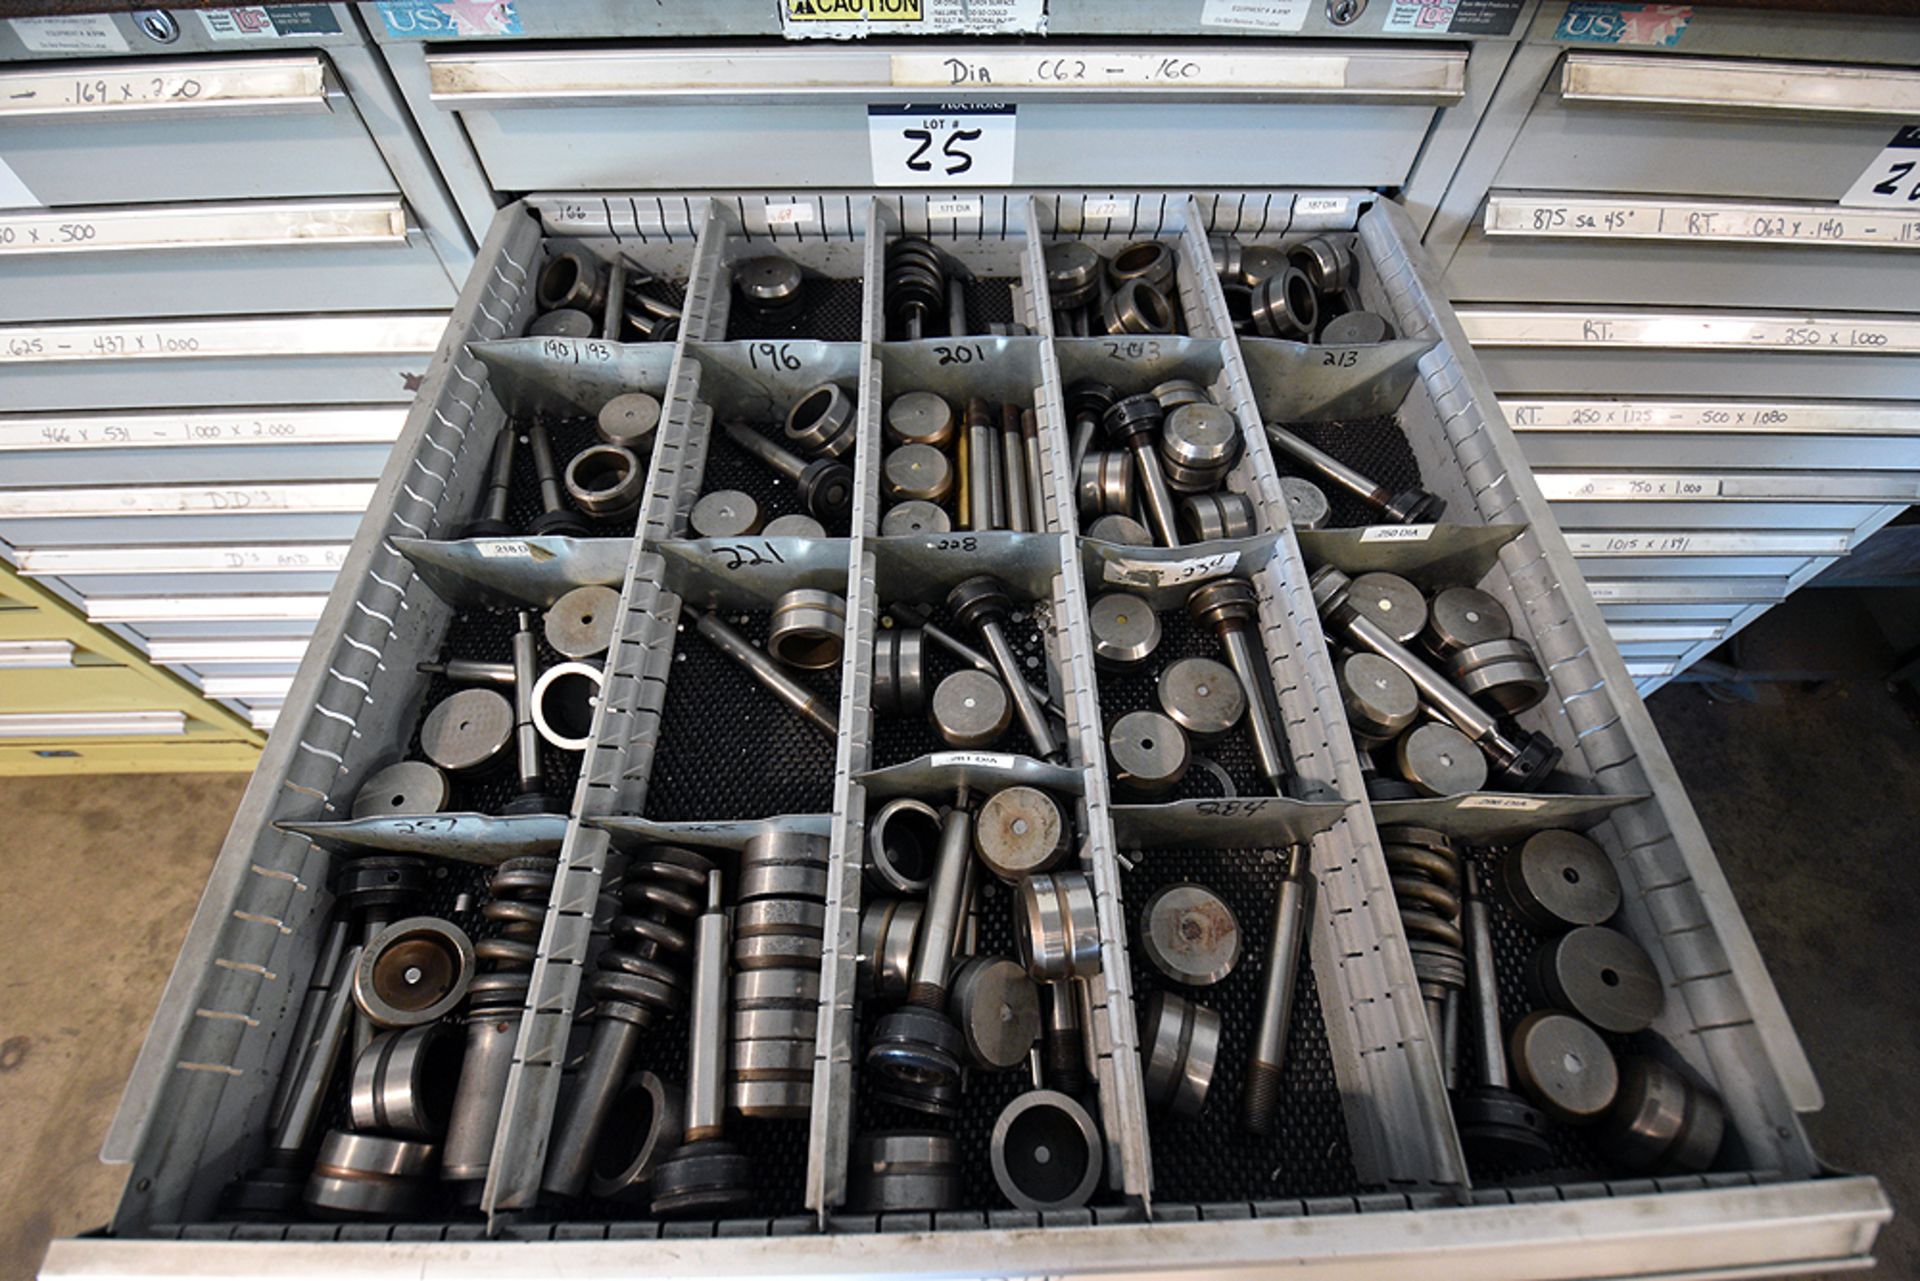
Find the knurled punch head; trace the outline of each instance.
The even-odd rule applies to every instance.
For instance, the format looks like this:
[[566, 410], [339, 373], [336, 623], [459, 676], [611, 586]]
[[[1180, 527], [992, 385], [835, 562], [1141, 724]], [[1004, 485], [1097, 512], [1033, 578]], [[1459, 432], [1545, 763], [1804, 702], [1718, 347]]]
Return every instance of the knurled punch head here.
[[1011, 599], [1004, 585], [992, 575], [978, 575], [960, 582], [948, 593], [947, 606], [957, 622], [966, 629], [977, 631], [983, 626], [998, 621], [1011, 607]]

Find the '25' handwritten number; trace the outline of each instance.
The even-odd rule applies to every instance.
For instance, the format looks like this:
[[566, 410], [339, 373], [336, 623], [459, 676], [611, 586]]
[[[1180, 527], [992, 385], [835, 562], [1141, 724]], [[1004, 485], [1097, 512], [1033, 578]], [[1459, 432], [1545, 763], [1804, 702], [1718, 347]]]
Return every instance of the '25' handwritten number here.
[[[979, 129], [958, 129], [947, 135], [940, 151], [948, 162], [944, 171], [949, 177], [970, 171], [974, 163], [973, 156], [959, 144], [977, 141], [984, 133]], [[924, 157], [933, 144], [933, 132], [923, 129], [908, 129], [903, 132], [906, 139], [918, 143], [906, 161], [907, 168], [916, 172], [932, 172], [934, 162]]]

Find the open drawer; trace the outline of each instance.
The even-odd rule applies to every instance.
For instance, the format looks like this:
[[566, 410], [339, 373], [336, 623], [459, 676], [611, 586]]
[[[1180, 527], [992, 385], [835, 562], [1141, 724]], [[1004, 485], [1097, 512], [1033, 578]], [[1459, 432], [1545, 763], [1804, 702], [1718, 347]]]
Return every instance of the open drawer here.
[[[1005, 1275], [1295, 1268], [1325, 1277], [1412, 1268], [1429, 1277], [1763, 1274], [1863, 1263], [1889, 1209], [1876, 1181], [1824, 1171], [1796, 1119], [1820, 1094], [1724, 880], [1597, 609], [1399, 209], [1370, 192], [1134, 194], [1138, 232], [1174, 254], [1189, 335], [1140, 342], [1064, 337], [1045, 292], [1047, 244], [1088, 234], [1079, 193], [1024, 195], [986, 225], [930, 237], [1007, 240], [1009, 253], [951, 255], [1020, 285], [1020, 333], [886, 341], [888, 254], [918, 197], [821, 196], [845, 216], [836, 235], [742, 218], [759, 196], [535, 200], [500, 213], [313, 637], [148, 1037], [106, 1153], [134, 1170], [108, 1235], [55, 1243], [44, 1275], [457, 1272], [906, 1274], [966, 1269]], [[1466, 1157], [1380, 834], [1393, 812], [1372, 813], [1308, 569], [1381, 546], [1413, 566], [1427, 548], [1465, 548], [1445, 568], [1496, 597], [1546, 668], [1546, 698], [1520, 722], [1561, 754], [1546, 787], [1480, 807], [1443, 797], [1429, 822], [1498, 844], [1536, 814], [1586, 829], [1626, 886], [1622, 928], [1653, 958], [1666, 1006], [1641, 1043], [1725, 1102], [1728, 1135], [1709, 1168], [1676, 1176], [1624, 1171], [1574, 1150], [1523, 1179]], [[330, 930], [329, 874], [374, 842], [446, 869], [414, 906], [490, 936], [489, 897], [536, 918], [518, 1003], [504, 1009], [489, 1144], [394, 1217], [236, 1216], [234, 1191], [265, 1168], [274, 1097], [303, 1037], [295, 1027]], [[630, 920], [653, 879], [715, 862], [729, 903], [740, 862], [801, 845], [813, 939], [775, 972], [782, 982], [778, 1110], [722, 1118], [752, 1187], [730, 1212], [668, 1218], [564, 1175], [598, 1037], [620, 992], [601, 980], [654, 933]], [[940, 1072], [901, 1071], [899, 1014], [929, 1013], [919, 969], [904, 1006], [864, 927], [889, 873], [867, 869], [887, 805], [917, 798], [945, 842], [979, 798], [1015, 792], [1059, 824], [1039, 874], [1006, 874], [1011, 838], [980, 836], [974, 950], [1012, 952], [1027, 920], [1059, 918], [1015, 964], [1051, 989], [1039, 1007], [1075, 1026], [1079, 1073], [979, 1049], [953, 1103]], [[580, 751], [544, 753], [545, 812], [504, 816], [510, 783], [457, 781], [446, 813], [348, 817], [370, 773], [419, 747], [418, 714], [453, 686], [419, 662], [504, 658], [521, 612], [591, 584], [615, 592], [614, 624]], [[1140, 940], [1146, 902], [1175, 881], [1212, 882], [1243, 927], [1246, 953], [1218, 1000], [1221, 1060], [1247, 1056], [1267, 931], [1284, 877], [1304, 877], [1292, 1033], [1270, 1138], [1240, 1133], [1229, 1069], [1196, 1124], [1171, 1118], [1141, 1057], [1164, 971]], [[1241, 536], [1153, 549], [1076, 536], [1072, 413], [1093, 370], [1121, 394], [1162, 387], [1238, 438], [1213, 492], [1246, 499]], [[1154, 683], [1113, 669], [1106, 596], [1122, 590], [1159, 615], [1168, 657], [1224, 656], [1267, 709], [1272, 747], [1222, 736], [1190, 787], [1141, 800], [1115, 728]], [[901, 497], [886, 442], [928, 420], [888, 412], [899, 395], [961, 395], [1003, 403], [998, 442], [1029, 465], [1025, 529], [885, 530], [882, 501]], [[591, 440], [599, 406], [638, 388], [661, 406], [637, 509], [570, 538], [522, 532], [540, 505], [525, 468], [508, 473], [509, 533], [466, 540], [503, 433], [545, 432], [562, 464]], [[1321, 235], [1354, 257], [1345, 306], [1386, 317], [1396, 337], [1380, 344], [1296, 343], [1236, 336], [1209, 237], [1282, 251]], [[672, 343], [522, 337], [545, 265], [564, 250], [631, 266], [676, 291], [684, 336]], [[1275, 423], [1376, 452], [1347, 462], [1444, 501], [1443, 523], [1296, 531]], [[973, 702], [924, 718], [900, 713], [899, 631], [977, 633], [987, 664], [1034, 687], [1001, 737], [965, 744]], [[797, 516], [818, 485], [756, 475], [723, 451], [777, 430], [832, 442], [848, 475], [841, 537], [763, 532], [743, 512]], [[751, 259], [790, 250], [804, 276], [861, 286], [857, 343], [838, 307], [786, 316], [784, 336], [728, 338]], [[796, 588], [838, 600], [840, 647], [797, 664], [778, 700], [726, 659], [724, 627], [767, 638]], [[875, 1201], [876, 1138], [904, 1121], [951, 1137], [937, 1200]], [[674, 1015], [643, 1036], [629, 1065], [681, 1081], [689, 1021]], [[1239, 642], [1194, 625], [1193, 585], [1244, 584]], [[509, 858], [546, 879], [531, 892], [472, 864]], [[943, 648], [923, 669], [928, 683], [981, 674]], [[759, 946], [768, 911], [752, 900], [734, 911]], [[960, 590], [979, 573], [1000, 581], [999, 603]], [[345, 1129], [343, 1080], [321, 1124]], [[917, 1090], [951, 1109], [896, 1109]]]

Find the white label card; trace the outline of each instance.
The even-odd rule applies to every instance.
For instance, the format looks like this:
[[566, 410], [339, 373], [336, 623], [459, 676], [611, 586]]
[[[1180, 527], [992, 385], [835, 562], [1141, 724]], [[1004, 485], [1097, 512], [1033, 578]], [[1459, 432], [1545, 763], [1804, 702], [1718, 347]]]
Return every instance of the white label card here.
[[950, 199], [946, 200], [929, 200], [926, 209], [926, 216], [931, 221], [951, 221], [980, 218], [982, 211], [981, 201], [976, 199]]
[[1896, 208], [1920, 212], [1920, 125], [1909, 125], [1901, 128], [1839, 201], [1842, 205]]
[[1343, 215], [1348, 211], [1349, 199], [1343, 196], [1302, 196], [1295, 199], [1294, 212], [1297, 217], [1323, 218]]
[[1487, 794], [1475, 794], [1462, 798], [1455, 807], [1462, 810], [1471, 809], [1528, 812], [1536, 811], [1546, 806], [1547, 799]]
[[817, 211], [814, 203], [802, 201], [769, 204], [763, 209], [768, 227], [814, 223], [817, 219]]
[[129, 47], [110, 15], [94, 14], [11, 19], [10, 25], [25, 47], [34, 52], [88, 53], [124, 53]]
[[1312, 0], [1204, 0], [1200, 21], [1202, 26], [1261, 33], [1283, 33], [1301, 31], [1312, 8]]
[[1361, 543], [1397, 542], [1421, 542], [1430, 538], [1436, 526], [1432, 523], [1398, 525], [1370, 526], [1364, 529], [1359, 537]]
[[1011, 754], [983, 752], [940, 752], [929, 755], [929, 764], [935, 768], [958, 766], [969, 766], [1000, 769], [1010, 769], [1015, 765], [1015, 759]]
[[873, 104], [868, 107], [873, 175], [876, 186], [948, 186], [957, 182], [996, 186], [1013, 183], [1017, 116], [1012, 104]]
[[1081, 213], [1083, 220], [1131, 218], [1135, 205], [1132, 200], [1127, 198], [1105, 198], [1101, 199], [1083, 201]]
[[1119, 558], [1107, 561], [1103, 570], [1103, 578], [1110, 583], [1153, 587], [1199, 581], [1231, 572], [1239, 562], [1240, 553], [1237, 549], [1199, 557], [1168, 561], [1153, 561]]
[[522, 541], [478, 540], [475, 544], [476, 549], [483, 558], [494, 559], [530, 559], [532, 554], [529, 545]]

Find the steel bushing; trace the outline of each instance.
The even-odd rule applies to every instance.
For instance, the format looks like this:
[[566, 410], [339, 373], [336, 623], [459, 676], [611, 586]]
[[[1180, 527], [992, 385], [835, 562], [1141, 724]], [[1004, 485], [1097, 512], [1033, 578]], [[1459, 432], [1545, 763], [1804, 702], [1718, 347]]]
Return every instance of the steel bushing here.
[[437, 1140], [444, 1136], [464, 1053], [464, 1040], [449, 1023], [435, 1022], [384, 1032], [374, 1037], [355, 1061], [350, 1084], [349, 1114], [355, 1130], [385, 1132], [409, 1138]]
[[1321, 293], [1336, 294], [1344, 291], [1352, 281], [1354, 266], [1353, 256], [1349, 249], [1327, 237], [1315, 237], [1293, 247], [1289, 253], [1289, 262], [1304, 275], [1313, 289]]
[[591, 585], [572, 588], [546, 609], [543, 619], [543, 632], [548, 645], [565, 658], [579, 660], [599, 657], [611, 647], [619, 617], [620, 595], [616, 589], [604, 586]]
[[685, 1131], [685, 1094], [681, 1085], [663, 1080], [651, 1071], [641, 1070], [630, 1074], [617, 1093], [609, 1124], [603, 1127], [593, 1153], [593, 1166], [588, 1191], [594, 1198], [618, 1198], [646, 1187], [663, 1158], [681, 1144]]
[[1555, 934], [1568, 929], [1602, 924], [1616, 914], [1624, 901], [1620, 879], [1605, 851], [1590, 839], [1573, 831], [1550, 829], [1530, 835], [1517, 849], [1511, 850], [1500, 860], [1498, 879], [1510, 908], [1527, 924], [1543, 934]]
[[1624, 1034], [1644, 1030], [1659, 1016], [1664, 1004], [1664, 991], [1658, 970], [1644, 949], [1627, 935], [1605, 926], [1584, 926], [1546, 944], [1535, 953], [1529, 965], [1529, 987], [1535, 1004], [1568, 1011], [1604, 1031]]
[[1230, 668], [1212, 659], [1192, 655], [1172, 662], [1161, 671], [1156, 687], [1158, 701], [1164, 714], [1195, 739], [1210, 739], [1228, 733], [1239, 724], [1246, 711], [1247, 701], [1244, 687]]
[[635, 453], [623, 446], [600, 443], [588, 447], [573, 457], [564, 469], [563, 480], [569, 498], [580, 511], [597, 519], [615, 519], [627, 516], [637, 511], [645, 490], [646, 466]]
[[1086, 538], [1128, 546], [1154, 546], [1154, 540], [1151, 531], [1132, 517], [1111, 512], [1094, 520], [1083, 530]]
[[1098, 295], [1103, 268], [1102, 257], [1090, 246], [1080, 241], [1058, 241], [1045, 244], [1043, 252], [1048, 288], [1053, 305], [1057, 308], [1071, 309], [1089, 303]]
[[601, 409], [597, 417], [597, 432], [603, 442], [625, 448], [642, 455], [649, 453], [661, 419], [662, 408], [658, 399], [647, 392], [630, 392], [613, 397]]
[[959, 1113], [961, 1063], [968, 1053], [963, 1034], [942, 1011], [908, 1004], [883, 1016], [875, 1026], [864, 1057], [869, 1092], [876, 1098], [931, 1115], [951, 1117]]
[[549, 311], [533, 319], [528, 326], [526, 335], [537, 337], [592, 338], [597, 328], [595, 320], [586, 312], [570, 308]]
[[1157, 648], [1162, 636], [1162, 625], [1156, 610], [1143, 598], [1125, 592], [1107, 592], [1095, 598], [1089, 609], [1089, 629], [1094, 657], [1100, 664], [1116, 670], [1130, 670], [1147, 661]]
[[959, 1207], [963, 1189], [959, 1143], [952, 1135], [931, 1131], [891, 1130], [860, 1134], [854, 1138], [849, 1160], [847, 1209], [854, 1212], [874, 1214], [940, 1211]]
[[1317, 530], [1326, 526], [1331, 514], [1330, 503], [1323, 491], [1311, 482], [1298, 477], [1284, 476], [1280, 478], [1282, 494], [1287, 505], [1290, 524], [1299, 529]]
[[1178, 409], [1187, 405], [1212, 404], [1212, 399], [1207, 389], [1195, 380], [1178, 377], [1163, 381], [1150, 389], [1150, 393], [1159, 403], [1164, 411], [1170, 415]]
[[1158, 442], [1162, 465], [1169, 487], [1182, 493], [1196, 493], [1215, 487], [1237, 461], [1241, 451], [1241, 437], [1236, 420], [1229, 411], [1211, 403], [1188, 403], [1168, 411], [1163, 421]]
[[739, 970], [816, 966], [821, 956], [826, 907], [820, 902], [797, 898], [765, 898], [739, 905], [735, 910], [732, 957]]
[[736, 896], [737, 903], [744, 904], [763, 898], [798, 898], [824, 903], [827, 897], [828, 843], [826, 838], [788, 830], [774, 830], [761, 833], [750, 839], [741, 851]]
[[541, 311], [550, 312], [560, 309], [570, 309], [597, 316], [604, 308], [606, 300], [606, 276], [598, 259], [579, 250], [565, 249], [553, 253], [540, 271], [536, 287], [536, 301]]
[[1515, 1025], [1508, 1046], [1514, 1081], [1521, 1091], [1554, 1120], [1573, 1127], [1597, 1123], [1615, 1103], [1619, 1087], [1619, 1071], [1614, 1055], [1598, 1032], [1577, 1018], [1557, 1011], [1535, 1010]]
[[885, 512], [880, 521], [880, 535], [890, 537], [911, 536], [948, 533], [952, 527], [951, 518], [943, 508], [931, 502], [910, 500], [893, 505]]
[[844, 647], [846, 602], [843, 597], [825, 590], [800, 588], [786, 592], [775, 601], [770, 616], [766, 650], [776, 661], [800, 670], [817, 671], [830, 669], [839, 665]]
[[444, 773], [434, 765], [419, 761], [400, 761], [378, 770], [368, 777], [355, 794], [351, 811], [352, 818], [413, 814], [432, 814], [442, 812], [450, 798], [450, 785]]
[[1321, 331], [1320, 344], [1328, 346], [1360, 346], [1381, 344], [1394, 338], [1394, 329], [1385, 317], [1371, 311], [1351, 311], [1343, 314], [1327, 322]]
[[1318, 301], [1316, 293], [1307, 276], [1297, 268], [1290, 266], [1253, 287], [1252, 318], [1255, 330], [1260, 336], [1297, 341], [1310, 341], [1318, 324]]
[[1156, 970], [1170, 980], [1191, 987], [1211, 986], [1230, 975], [1241, 952], [1241, 930], [1235, 914], [1220, 896], [1200, 884], [1181, 882], [1162, 887], [1148, 899], [1139, 917], [1138, 932], [1143, 954]]
[[1712, 1167], [1725, 1133], [1725, 1109], [1719, 1097], [1660, 1060], [1632, 1054], [1619, 1062], [1620, 1085], [1614, 1106], [1593, 1136], [1596, 1145], [1606, 1159], [1630, 1172], [1648, 1174], [1698, 1173]]
[[898, 797], [881, 807], [869, 822], [866, 871], [874, 886], [900, 896], [924, 896], [931, 881], [941, 839], [942, 823], [940, 812], [922, 800]]
[[1145, 281], [1136, 279], [1126, 281], [1116, 286], [1102, 305], [1102, 316], [1107, 334], [1118, 336], [1131, 334], [1146, 335], [1165, 335], [1174, 332], [1175, 316], [1173, 307], [1166, 295]]
[[1347, 655], [1336, 663], [1336, 673], [1349, 723], [1356, 739], [1368, 747], [1384, 746], [1414, 725], [1420, 714], [1419, 692], [1409, 677], [1395, 664], [1376, 655], [1362, 652]]
[[1547, 693], [1548, 682], [1531, 647], [1524, 641], [1515, 638], [1482, 642], [1459, 650], [1449, 659], [1448, 674], [1463, 692], [1510, 715], [1525, 711], [1541, 702]]
[[1236, 281], [1222, 283], [1221, 289], [1231, 329], [1234, 333], [1244, 335], [1253, 332], [1253, 289], [1245, 284]]
[[1109, 282], [1117, 288], [1126, 282], [1134, 280], [1143, 281], [1163, 293], [1171, 293], [1175, 278], [1175, 255], [1170, 246], [1160, 241], [1137, 241], [1123, 246], [1107, 261], [1106, 270]]
[[881, 470], [882, 492], [893, 502], [916, 501], [937, 504], [945, 501], [952, 493], [955, 482], [954, 471], [946, 453], [931, 445], [912, 444], [899, 446], [887, 452], [882, 459]]
[[1421, 638], [1431, 652], [1445, 661], [1464, 649], [1488, 642], [1509, 639], [1513, 636], [1510, 617], [1499, 601], [1488, 593], [1475, 588], [1455, 586], [1439, 591], [1429, 601], [1427, 623]]
[[1425, 597], [1418, 587], [1401, 575], [1377, 571], [1354, 576], [1348, 587], [1347, 606], [1362, 616], [1370, 619], [1395, 641], [1405, 645], [1418, 636], [1427, 623], [1428, 613]]
[[1243, 245], [1233, 236], [1215, 233], [1209, 236], [1209, 244], [1214, 272], [1224, 282], [1240, 280], [1243, 268]]
[[871, 899], [864, 905], [861, 918], [856, 976], [859, 993], [863, 998], [895, 1002], [904, 1000], [910, 988], [912, 963], [924, 904], [919, 900]]
[[905, 236], [894, 240], [885, 247], [883, 298], [891, 336], [906, 340], [918, 340], [927, 335], [927, 321], [945, 315], [948, 276], [945, 257], [931, 241], [918, 236]]
[[1401, 778], [1424, 796], [1451, 796], [1476, 792], [1485, 787], [1488, 777], [1488, 763], [1485, 755], [1472, 740], [1449, 724], [1431, 721], [1415, 726], [1401, 735], [1394, 743], [1394, 761]]
[[1029, 786], [1013, 786], [993, 793], [980, 807], [973, 827], [974, 848], [983, 865], [999, 879], [1014, 884], [1031, 875], [1052, 870], [1066, 854], [1066, 822], [1059, 804], [1047, 793]]
[[1229, 492], [1191, 494], [1183, 499], [1180, 509], [1181, 530], [1193, 542], [1249, 538], [1257, 531], [1256, 519], [1252, 501], [1245, 494]]
[[930, 705], [930, 719], [936, 731], [949, 746], [957, 748], [985, 748], [998, 741], [1012, 724], [1012, 705], [1005, 688], [994, 676], [971, 668], [949, 673], [936, 687]]
[[354, 1002], [373, 1025], [384, 1028], [407, 1028], [440, 1020], [460, 1004], [475, 973], [475, 951], [469, 936], [456, 925], [436, 917], [418, 916], [396, 921], [384, 928], [367, 943], [352, 977]]
[[807, 454], [839, 459], [853, 449], [856, 423], [853, 398], [846, 389], [835, 383], [825, 383], [805, 392], [790, 408], [785, 420], [784, 432], [787, 440]]
[[456, 691], [433, 706], [423, 719], [420, 731], [421, 751], [434, 765], [456, 774], [480, 771], [501, 759], [513, 737], [515, 718], [513, 704], [497, 690], [475, 687]]
[[435, 1145], [428, 1142], [330, 1129], [322, 1139], [305, 1190], [305, 1204], [319, 1215], [393, 1217], [408, 1214], [417, 1207], [436, 1156]]
[[761, 532], [768, 537], [824, 538], [827, 534], [824, 526], [811, 516], [799, 514], [787, 514], [768, 521]]
[[1002, 1194], [1018, 1209], [1033, 1211], [1061, 1210], [1084, 1205], [1099, 1185], [1105, 1159], [1104, 1138], [1089, 1112], [1070, 1096], [1051, 1090], [1032, 1090], [1017, 1097], [1001, 1112], [993, 1128], [990, 1147], [992, 1170]]
[[1192, 760], [1191, 748], [1184, 731], [1169, 717], [1150, 711], [1133, 711], [1118, 718], [1109, 729], [1108, 749], [1115, 784], [1140, 797], [1161, 797], [1171, 792], [1185, 776]]
[[1111, 450], [1090, 450], [1082, 457], [1078, 471], [1076, 489], [1077, 506], [1082, 515], [1109, 514], [1129, 515], [1133, 509], [1135, 468], [1132, 454], [1124, 449]]
[[689, 516], [689, 523], [696, 537], [707, 538], [730, 538], [758, 533], [763, 525], [759, 504], [749, 495], [739, 490], [718, 490], [705, 495], [696, 502]]
[[1155, 992], [1147, 998], [1142, 1020], [1142, 1056], [1144, 1083], [1148, 1103], [1184, 1118], [1194, 1118], [1202, 1113], [1220, 1050], [1222, 1022], [1218, 1012], [1174, 994]]
[[1039, 982], [1053, 982], [1092, 975], [1100, 970], [1100, 936], [1091, 883], [1080, 872], [1050, 872], [1029, 876], [1015, 890], [1015, 936], [1020, 958], [1031, 976]]
[[925, 633], [920, 627], [896, 626], [875, 631], [871, 692], [871, 700], [874, 710], [883, 715], [918, 715], [925, 709], [927, 700], [924, 663]]
[[951, 404], [942, 396], [926, 391], [915, 391], [896, 396], [887, 406], [884, 418], [884, 430], [889, 443], [899, 446], [916, 445], [943, 447], [951, 443], [956, 433], [957, 421]]
[[1005, 957], [977, 956], [961, 962], [950, 983], [948, 1010], [960, 1030], [973, 1064], [990, 1071], [1007, 1071], [1025, 1064], [1041, 1032], [1039, 997], [1035, 982], [1019, 964]]
[[590, 664], [570, 661], [547, 668], [534, 685], [532, 695], [532, 722], [541, 739], [564, 751], [583, 751], [591, 744], [593, 719], [603, 686], [604, 674], [601, 668]]
[[781, 255], [766, 255], [736, 262], [732, 269], [733, 288], [741, 303], [766, 321], [777, 321], [797, 315], [802, 298], [804, 275], [799, 264]]
[[1240, 282], [1248, 288], [1253, 289], [1285, 269], [1288, 261], [1286, 252], [1276, 247], [1264, 245], [1250, 245], [1242, 248]]

